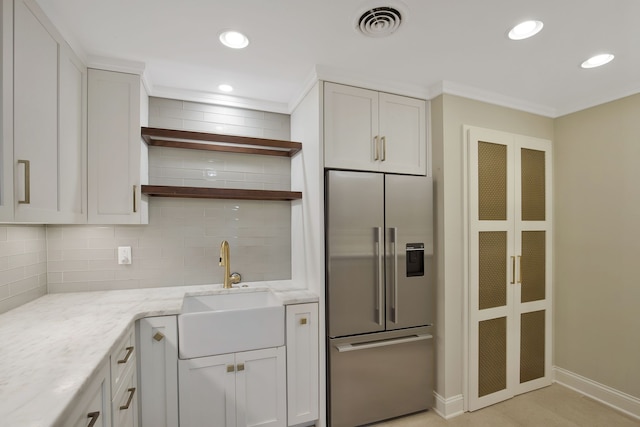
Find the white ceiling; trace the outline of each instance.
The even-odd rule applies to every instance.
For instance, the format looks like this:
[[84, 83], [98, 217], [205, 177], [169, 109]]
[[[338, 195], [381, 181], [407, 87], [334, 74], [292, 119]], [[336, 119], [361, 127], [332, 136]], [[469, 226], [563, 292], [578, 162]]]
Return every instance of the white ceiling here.
[[[105, 63], [101, 58], [108, 58], [112, 64], [131, 65], [143, 64], [152, 95], [219, 99], [217, 85], [227, 82], [235, 87], [234, 95], [274, 111], [288, 112], [316, 77], [426, 98], [445, 92], [474, 98], [554, 117], [635, 93], [640, 92], [640, 0], [256, 0], [36, 0], [72, 45], [90, 65]], [[406, 12], [399, 30], [387, 38], [366, 37], [356, 32], [354, 22], [363, 10], [380, 6], [397, 6]], [[526, 19], [541, 19], [545, 25], [541, 33], [527, 41], [511, 41], [506, 36], [509, 27]], [[221, 45], [216, 38], [223, 29], [234, 29], [246, 33], [252, 42], [245, 50], [232, 50]], [[604, 51], [616, 54], [615, 60], [601, 68], [586, 70], [580, 68], [581, 61]]]

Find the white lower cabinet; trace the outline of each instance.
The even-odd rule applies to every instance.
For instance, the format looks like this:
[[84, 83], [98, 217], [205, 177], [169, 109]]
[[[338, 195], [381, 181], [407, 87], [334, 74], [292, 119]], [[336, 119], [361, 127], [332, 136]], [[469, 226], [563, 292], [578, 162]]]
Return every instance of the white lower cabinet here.
[[74, 427], [111, 427], [110, 383], [109, 364], [105, 362], [91, 382], [87, 389], [81, 396], [80, 400], [75, 406], [70, 417], [63, 425]]
[[176, 316], [159, 316], [157, 317], [143, 318], [138, 323], [137, 337], [140, 361], [139, 365], [140, 415], [140, 423], [142, 427], [178, 427], [178, 350], [177, 321]]
[[288, 413], [288, 425], [292, 426], [317, 420], [319, 403], [319, 376], [318, 309], [318, 303], [288, 305], [286, 309], [286, 337], [287, 359], [287, 391]]
[[179, 387], [180, 427], [258, 427], [286, 427], [286, 376], [285, 347], [272, 348], [184, 360], [179, 360]]
[[122, 378], [121, 385], [119, 389], [116, 393], [112, 401], [112, 417], [113, 427], [138, 427], [137, 382], [137, 372], [135, 368], [135, 359], [132, 359], [133, 364]]
[[136, 363], [136, 345], [135, 330], [133, 327], [128, 330], [112, 352], [110, 356], [110, 365], [111, 377], [110, 381], [111, 389], [111, 395], [112, 427], [138, 427], [138, 421], [137, 370]]

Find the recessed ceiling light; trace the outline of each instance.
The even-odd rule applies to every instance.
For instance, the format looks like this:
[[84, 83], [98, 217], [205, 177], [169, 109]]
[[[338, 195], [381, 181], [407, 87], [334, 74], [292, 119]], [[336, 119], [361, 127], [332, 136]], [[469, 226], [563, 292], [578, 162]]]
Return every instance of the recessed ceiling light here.
[[220, 84], [218, 87], [219, 90], [223, 92], [229, 92], [233, 91], [233, 87], [231, 85], [227, 84]]
[[604, 53], [606, 54], [602, 54], [596, 55], [588, 59], [581, 64], [581, 67], [586, 69], [598, 67], [604, 65], [608, 63], [614, 59], [614, 54]]
[[542, 30], [543, 26], [543, 22], [535, 20], [528, 20], [530, 21], [525, 21], [513, 27], [508, 33], [508, 37], [513, 40], [520, 40], [528, 38], [533, 36]]
[[236, 49], [240, 49], [244, 48], [248, 46], [249, 42], [248, 38], [243, 34], [239, 32], [235, 31], [225, 31], [220, 34], [219, 39], [221, 43], [228, 47]]

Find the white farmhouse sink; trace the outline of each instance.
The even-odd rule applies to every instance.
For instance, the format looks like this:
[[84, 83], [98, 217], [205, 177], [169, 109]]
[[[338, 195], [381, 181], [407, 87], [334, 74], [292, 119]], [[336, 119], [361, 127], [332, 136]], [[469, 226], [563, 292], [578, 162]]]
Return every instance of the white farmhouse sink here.
[[284, 345], [284, 307], [279, 299], [266, 289], [260, 291], [238, 292], [184, 297], [182, 312], [178, 315], [179, 355], [180, 359], [187, 359]]

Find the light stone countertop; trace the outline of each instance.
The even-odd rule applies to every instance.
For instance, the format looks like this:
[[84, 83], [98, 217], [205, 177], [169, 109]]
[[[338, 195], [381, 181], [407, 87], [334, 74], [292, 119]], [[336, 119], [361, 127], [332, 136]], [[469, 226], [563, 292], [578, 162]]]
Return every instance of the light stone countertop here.
[[247, 287], [235, 288], [231, 290], [222, 289], [220, 285], [207, 285], [111, 291], [48, 294], [22, 306], [0, 315], [0, 424], [4, 427], [38, 427], [62, 425], [73, 407], [73, 403], [107, 359], [120, 339], [136, 320], [146, 317], [179, 314], [184, 296], [189, 295], [253, 291], [268, 288], [286, 304], [317, 302], [319, 297], [308, 290], [298, 288], [291, 281], [249, 282]]

